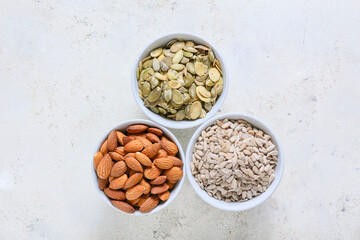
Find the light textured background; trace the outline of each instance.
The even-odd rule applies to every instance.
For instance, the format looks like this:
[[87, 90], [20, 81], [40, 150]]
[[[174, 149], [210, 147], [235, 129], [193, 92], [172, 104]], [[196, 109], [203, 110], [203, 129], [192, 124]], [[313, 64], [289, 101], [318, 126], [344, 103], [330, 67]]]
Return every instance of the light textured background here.
[[[0, 239], [180, 239], [359, 239], [360, 233], [360, 112], [360, 4], [358, 0], [230, 1], [111, 1], [69, 0], [65, 1], [27, 0], [0, 0], [0, 131], [2, 139], [0, 146]], [[168, 208], [151, 216], [141, 217], [125, 216], [114, 211], [97, 195], [91, 179], [90, 168], [94, 147], [104, 132], [121, 121], [136, 118], [145, 118], [133, 99], [130, 89], [130, 75], [136, 55], [150, 40], [173, 31], [189, 31], [207, 38], [219, 48], [228, 65], [231, 87], [221, 112], [236, 111], [254, 115], [264, 120], [277, 132], [283, 144], [286, 158], [285, 171], [281, 184], [273, 196], [259, 207], [240, 213], [226, 212], [215, 209], [203, 202], [194, 192], [187, 181], [177, 198]], [[182, 131], [174, 130], [185, 148], [195, 129]]]

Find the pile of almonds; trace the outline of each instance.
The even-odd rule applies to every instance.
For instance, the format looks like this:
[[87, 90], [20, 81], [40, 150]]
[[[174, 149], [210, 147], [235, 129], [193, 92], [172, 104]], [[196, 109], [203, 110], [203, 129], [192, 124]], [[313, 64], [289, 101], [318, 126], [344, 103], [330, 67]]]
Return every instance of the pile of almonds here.
[[183, 176], [182, 166], [183, 162], [177, 157], [178, 151], [176, 144], [164, 136], [161, 129], [145, 126], [147, 125], [129, 125], [126, 136], [122, 131], [112, 130], [104, 142], [99, 150], [94, 156], [94, 165], [98, 178], [98, 183], [99, 187], [109, 198], [112, 204], [119, 209], [127, 213], [134, 213], [137, 208], [143, 213], [149, 212], [155, 208], [160, 201], [166, 201], [170, 195], [170, 191], [174, 186]]

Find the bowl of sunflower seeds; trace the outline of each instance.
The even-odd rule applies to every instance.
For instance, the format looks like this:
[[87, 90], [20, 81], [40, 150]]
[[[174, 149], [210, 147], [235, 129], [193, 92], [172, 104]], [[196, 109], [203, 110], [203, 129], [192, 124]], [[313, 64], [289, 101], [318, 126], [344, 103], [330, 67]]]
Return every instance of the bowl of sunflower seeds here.
[[152, 120], [162, 125], [170, 128], [181, 129], [189, 128], [197, 126], [203, 123], [214, 115], [220, 108], [225, 99], [229, 87], [226, 68], [224, 61], [215, 47], [203, 38], [193, 34], [185, 33], [176, 33], [163, 36], [153, 41], [144, 48], [136, 59], [133, 70], [132, 79], [132, 90], [135, 99], [142, 111]]

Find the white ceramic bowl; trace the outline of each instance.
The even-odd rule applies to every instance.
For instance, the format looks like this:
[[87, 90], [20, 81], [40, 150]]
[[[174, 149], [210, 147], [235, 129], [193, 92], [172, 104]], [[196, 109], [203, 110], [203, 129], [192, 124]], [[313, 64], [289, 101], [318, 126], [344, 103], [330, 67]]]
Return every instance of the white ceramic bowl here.
[[109, 133], [114, 129], [126, 132], [126, 128], [131, 125], [138, 124], [142, 124], [147, 125], [151, 127], [156, 127], [162, 130], [165, 136], [174, 142], [177, 146], [179, 151], [177, 157], [181, 159], [184, 164], [182, 168], [183, 170], [183, 177], [177, 183], [174, 187], [170, 192], [171, 192], [170, 196], [168, 200], [164, 202], [160, 201], [159, 205], [151, 211], [147, 213], [141, 213], [140, 211], [136, 210], [134, 214], [125, 213], [118, 209], [112, 205], [109, 199], [104, 193], [104, 192], [99, 189], [98, 184], [97, 175], [95, 170], [93, 166], [93, 161], [91, 161], [91, 170], [92, 174], [93, 182], [97, 191], [107, 204], [111, 206], [115, 210], [125, 214], [132, 215], [146, 215], [157, 212], [169, 205], [176, 197], [183, 185], [186, 173], [185, 168], [186, 170], [186, 165], [185, 156], [182, 148], [179, 142], [175, 136], [168, 130], [164, 127], [151, 121], [147, 120], [137, 119], [133, 119], [135, 120], [130, 120], [122, 122], [113, 128], [110, 129], [102, 138], [97, 145], [95, 149], [94, 154], [99, 151], [102, 144], [107, 138]]
[[[191, 185], [197, 194], [206, 202], [214, 207], [224, 210], [231, 211], [241, 211], [249, 209], [254, 207], [260, 204], [270, 197], [271, 195], [276, 189], [279, 184], [283, 174], [284, 166], [284, 154], [279, 140], [274, 133], [265, 123], [258, 119], [254, 117], [245, 114], [235, 113], [225, 113], [214, 117], [208, 120], [199, 127], [192, 137], [188, 145], [186, 156], [186, 160], [187, 164], [186, 169], [189, 181], [190, 181]], [[195, 144], [202, 130], [213, 124], [216, 120], [225, 119], [225, 118], [234, 119], [232, 120], [242, 119], [246, 120], [254, 126], [262, 130], [266, 133], [269, 134], [279, 153], [278, 156], [278, 163], [275, 169], [275, 178], [269, 187], [265, 192], [254, 198], [250, 200], [243, 202], [227, 202], [216, 199], [208, 195], [206, 191], [201, 189], [199, 185], [196, 182], [194, 177], [191, 172], [190, 165], [191, 160], [192, 162], [192, 155]]]
[[[208, 41], [201, 37], [194, 34], [186, 33], [172, 33], [161, 37], [153, 41], [144, 48], [136, 59], [133, 69], [132, 74], [132, 89], [133, 95], [136, 101], [140, 108], [146, 115], [148, 117], [155, 122], [167, 127], [177, 129], [182, 129], [191, 128], [199, 125], [203, 123], [214, 115], [220, 108], [224, 101], [228, 91], [229, 85], [229, 81], [227, 77], [228, 72], [224, 60], [215, 46]], [[149, 55], [151, 51], [159, 47], [164, 46], [171, 40], [176, 38], [182, 38], [186, 40], [191, 40], [198, 44], [201, 44], [210, 47], [213, 51], [216, 57], [219, 61], [222, 67], [224, 84], [222, 94], [218, 98], [215, 104], [211, 110], [207, 113], [205, 118], [202, 119], [177, 121], [165, 118], [157, 114], [156, 114], [146, 107], [144, 105], [143, 101], [140, 97], [138, 91], [138, 86], [136, 74], [137, 69], [139, 65], [140, 61]]]

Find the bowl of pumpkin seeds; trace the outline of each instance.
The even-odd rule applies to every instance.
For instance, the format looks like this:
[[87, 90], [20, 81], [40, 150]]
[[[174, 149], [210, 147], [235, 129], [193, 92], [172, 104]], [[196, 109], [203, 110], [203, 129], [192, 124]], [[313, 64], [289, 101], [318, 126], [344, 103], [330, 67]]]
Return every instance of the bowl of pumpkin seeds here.
[[133, 71], [132, 82], [132, 88], [135, 99], [142, 111], [152, 120], [166, 127], [178, 129], [183, 129], [198, 126], [214, 115], [220, 108], [225, 99], [228, 89], [228, 80], [226, 76], [227, 73], [223, 58], [213, 45], [203, 38], [193, 34], [187, 33], [176, 33], [166, 35], [155, 40], [146, 46], [136, 60]]

